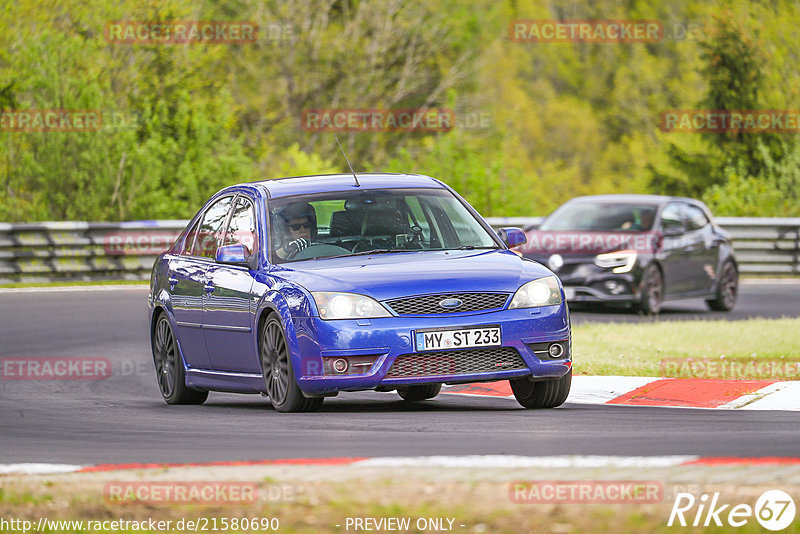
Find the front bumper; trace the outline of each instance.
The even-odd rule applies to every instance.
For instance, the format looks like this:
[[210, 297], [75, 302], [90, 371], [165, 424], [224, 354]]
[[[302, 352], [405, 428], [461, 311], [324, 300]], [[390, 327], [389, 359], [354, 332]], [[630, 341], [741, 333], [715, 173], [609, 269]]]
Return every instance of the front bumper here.
[[[563, 304], [538, 308], [506, 310], [487, 313], [453, 314], [430, 316], [404, 316], [364, 320], [346, 320], [324, 321], [316, 317], [293, 318], [293, 323], [298, 343], [298, 351], [291, 351], [299, 387], [307, 394], [322, 394], [340, 391], [366, 390], [429, 383], [455, 383], [502, 380], [531, 375], [536, 378], [558, 378], [567, 373], [572, 365], [570, 324], [567, 306]], [[412, 332], [424, 329], [443, 329], [486, 326], [499, 324], [501, 331], [502, 347], [510, 347], [518, 352], [524, 367], [490, 372], [474, 372], [451, 374], [427, 374], [419, 376], [386, 377], [398, 356], [419, 354], [421, 359], [434, 353], [415, 351]], [[364, 374], [328, 375], [324, 373], [323, 358], [376, 356], [374, 364]], [[568, 348], [565, 355], [557, 359], [548, 358], [542, 351], [543, 344], [562, 340]], [[460, 349], [454, 349], [434, 352], [440, 356]]]

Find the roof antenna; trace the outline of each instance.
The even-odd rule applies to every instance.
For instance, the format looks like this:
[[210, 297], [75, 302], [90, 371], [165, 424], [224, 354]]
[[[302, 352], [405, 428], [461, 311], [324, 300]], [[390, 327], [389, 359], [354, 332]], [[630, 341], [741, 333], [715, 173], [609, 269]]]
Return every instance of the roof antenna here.
[[355, 181], [355, 186], [360, 188], [360, 184], [347, 156], [344, 150], [335, 133], [334, 132], [334, 137], [347, 162]]

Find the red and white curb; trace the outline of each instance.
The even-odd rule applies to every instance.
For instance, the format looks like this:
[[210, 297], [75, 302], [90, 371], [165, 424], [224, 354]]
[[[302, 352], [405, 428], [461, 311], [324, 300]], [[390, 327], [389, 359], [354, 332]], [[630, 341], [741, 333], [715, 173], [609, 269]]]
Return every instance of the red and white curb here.
[[572, 468], [632, 468], [636, 469], [665, 468], [680, 466], [761, 465], [800, 465], [800, 457], [703, 457], [691, 455], [627, 457], [619, 456], [542, 456], [538, 457], [510, 455], [470, 455], [464, 456], [380, 457], [346, 457], [324, 458], [270, 459], [261, 460], [194, 463], [133, 463], [86, 465], [34, 463], [0, 464], [0, 475], [46, 475], [70, 473], [86, 473], [175, 468], [261, 466], [347, 466], [393, 468], [497, 468], [506, 469], [529, 468], [567, 469]]
[[[800, 410], [800, 381], [740, 380], [688, 379], [647, 377], [603, 376], [573, 376], [571, 390], [566, 403], [625, 405], [754, 410]], [[443, 391], [447, 393], [512, 398], [513, 394], [507, 381], [500, 382], [447, 386]]]

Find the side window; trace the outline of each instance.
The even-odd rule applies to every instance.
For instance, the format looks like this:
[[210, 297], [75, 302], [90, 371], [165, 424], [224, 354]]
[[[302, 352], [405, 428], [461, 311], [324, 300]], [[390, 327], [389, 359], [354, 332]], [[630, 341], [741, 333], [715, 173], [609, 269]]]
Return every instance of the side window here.
[[689, 231], [700, 230], [710, 223], [704, 212], [696, 206], [688, 205], [685, 209], [685, 213], [687, 229]]
[[662, 230], [665, 230], [670, 227], [674, 227], [679, 228], [682, 232], [685, 228], [683, 223], [681, 205], [676, 203], [671, 203], [664, 208], [661, 215], [661, 220]]
[[198, 219], [193, 226], [186, 235], [181, 251], [181, 255], [192, 255], [192, 248], [194, 244], [200, 222], [200, 219]]
[[244, 198], [240, 197], [237, 202], [232, 214], [228, 229], [225, 236], [224, 245], [241, 244], [246, 248], [249, 254], [254, 253], [256, 241], [256, 227], [254, 210], [251, 202]]
[[217, 201], [206, 211], [200, 224], [196, 241], [192, 251], [192, 255], [210, 258], [214, 258], [222, 236], [221, 236], [223, 229], [232, 201], [233, 197], [227, 196]]

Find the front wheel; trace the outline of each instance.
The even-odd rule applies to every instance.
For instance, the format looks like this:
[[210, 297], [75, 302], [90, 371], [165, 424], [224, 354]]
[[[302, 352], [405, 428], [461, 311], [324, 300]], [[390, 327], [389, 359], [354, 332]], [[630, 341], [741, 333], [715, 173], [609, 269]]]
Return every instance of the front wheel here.
[[642, 279], [641, 288], [641, 299], [639, 305], [640, 311], [648, 315], [654, 315], [659, 313], [663, 302], [664, 288], [663, 279], [660, 269], [655, 265], [651, 264], [646, 269]]
[[563, 404], [568, 397], [571, 385], [572, 368], [562, 377], [555, 379], [540, 381], [531, 381], [530, 377], [526, 377], [510, 380], [511, 389], [516, 399], [524, 408], [533, 409], [554, 408]]
[[170, 405], [183, 404], [202, 404], [208, 398], [208, 391], [201, 391], [188, 388], [185, 383], [185, 372], [172, 329], [168, 319], [165, 313], [161, 313], [158, 318], [152, 336], [151, 344], [159, 389], [165, 401]]
[[403, 400], [411, 402], [421, 401], [434, 398], [440, 393], [442, 386], [443, 385], [439, 383], [400, 387], [396, 391]]
[[730, 311], [735, 305], [738, 294], [738, 272], [733, 262], [728, 260], [722, 268], [716, 292], [715, 298], [706, 301], [710, 309], [717, 311]]
[[296, 382], [282, 325], [278, 318], [274, 315], [270, 315], [262, 326], [259, 345], [262, 368], [267, 394], [274, 408], [280, 412], [302, 412], [317, 411], [322, 405], [324, 398], [309, 398], [305, 397]]

